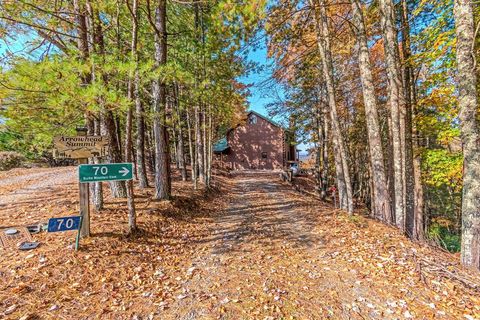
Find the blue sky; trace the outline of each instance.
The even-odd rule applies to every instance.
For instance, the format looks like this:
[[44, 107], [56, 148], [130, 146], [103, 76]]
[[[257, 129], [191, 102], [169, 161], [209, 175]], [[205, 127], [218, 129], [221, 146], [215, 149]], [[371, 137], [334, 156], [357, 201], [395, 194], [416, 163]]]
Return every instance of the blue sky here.
[[244, 83], [253, 85], [250, 89], [251, 95], [248, 100], [250, 105], [250, 110], [253, 110], [263, 115], [268, 116], [268, 112], [265, 107], [268, 103], [272, 102], [270, 98], [265, 97], [262, 89], [260, 86], [261, 82], [267, 79], [271, 76], [270, 68], [266, 67], [272, 63], [267, 57], [267, 52], [266, 47], [262, 45], [262, 47], [250, 52], [248, 56], [249, 60], [259, 64], [260, 66], [265, 67], [260, 71], [253, 72], [245, 76], [240, 78], [240, 81], [244, 82]]

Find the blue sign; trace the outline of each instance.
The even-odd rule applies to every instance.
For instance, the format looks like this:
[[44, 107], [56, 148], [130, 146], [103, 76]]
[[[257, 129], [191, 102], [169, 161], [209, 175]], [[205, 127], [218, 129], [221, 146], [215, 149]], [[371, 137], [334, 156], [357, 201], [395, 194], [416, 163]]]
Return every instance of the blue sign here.
[[78, 230], [80, 226], [81, 216], [70, 216], [72, 217], [51, 218], [48, 222], [48, 232], [59, 232], [73, 230]]

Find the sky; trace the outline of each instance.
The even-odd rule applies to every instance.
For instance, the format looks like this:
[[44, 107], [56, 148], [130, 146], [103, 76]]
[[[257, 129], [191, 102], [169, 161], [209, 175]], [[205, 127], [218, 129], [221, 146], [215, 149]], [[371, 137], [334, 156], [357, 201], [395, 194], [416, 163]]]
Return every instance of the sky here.
[[[251, 95], [248, 99], [249, 105], [249, 109], [257, 112], [279, 123], [284, 124], [286, 120], [279, 116], [270, 116], [266, 107], [269, 103], [273, 103], [275, 101], [267, 91], [261, 86], [262, 82], [270, 78], [272, 74], [272, 66], [274, 63], [273, 59], [269, 59], [267, 55], [267, 50], [264, 44], [257, 49], [257, 50], [249, 52], [247, 59], [257, 63], [261, 66], [260, 71], [250, 73], [246, 76], [240, 78], [239, 80], [246, 84], [251, 84], [252, 86], [250, 89]], [[296, 148], [302, 150], [301, 155], [306, 154], [305, 150], [312, 146], [308, 144], [300, 143]], [[279, 94], [281, 94], [281, 88], [276, 88], [280, 91]]]
[[268, 79], [271, 75], [270, 69], [266, 67], [272, 63], [274, 63], [267, 58], [267, 51], [265, 46], [262, 47], [254, 51], [249, 52], [248, 56], [248, 60], [258, 63], [261, 66], [266, 68], [261, 71], [257, 71], [251, 73], [246, 76], [240, 78], [240, 82], [241, 81], [247, 84], [251, 84], [253, 85], [250, 89], [251, 95], [248, 99], [249, 103], [249, 109], [257, 112], [263, 115], [268, 117], [268, 112], [266, 109], [266, 105], [272, 102], [271, 98], [266, 97], [260, 85], [264, 80]]

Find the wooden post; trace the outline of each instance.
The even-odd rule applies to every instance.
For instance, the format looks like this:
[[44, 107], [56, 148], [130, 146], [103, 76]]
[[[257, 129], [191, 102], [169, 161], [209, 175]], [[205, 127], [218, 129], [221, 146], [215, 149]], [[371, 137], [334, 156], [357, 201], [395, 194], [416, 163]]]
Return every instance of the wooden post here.
[[[90, 236], [90, 226], [89, 203], [89, 183], [80, 183], [79, 181], [80, 216], [82, 216], [82, 220], [80, 232], [80, 237], [82, 238]], [[77, 128], [77, 135], [82, 136], [82, 135], [87, 136], [87, 128]], [[79, 164], [88, 164], [88, 158], [82, 158], [77, 160]]]

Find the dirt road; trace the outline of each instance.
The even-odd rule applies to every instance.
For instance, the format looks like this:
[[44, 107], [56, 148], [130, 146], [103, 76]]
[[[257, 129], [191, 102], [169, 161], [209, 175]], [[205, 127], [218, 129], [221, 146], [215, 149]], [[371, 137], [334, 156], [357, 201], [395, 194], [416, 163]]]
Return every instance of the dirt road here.
[[[93, 216], [93, 237], [83, 241], [82, 251], [76, 253], [65, 247], [69, 237], [39, 236], [45, 245], [27, 257], [27, 253], [9, 252], [0, 259], [0, 273], [5, 280], [0, 287], [6, 298], [0, 304], [0, 310], [14, 309], [6, 317], [16, 318], [31, 314], [44, 318], [69, 318], [74, 314], [83, 319], [347, 319], [475, 319], [480, 316], [480, 302], [477, 290], [461, 281], [474, 283], [479, 279], [459, 268], [456, 257], [412, 243], [393, 229], [360, 216], [349, 217], [318, 201], [301, 195], [273, 175], [255, 174], [220, 180], [223, 190], [203, 200], [188, 198], [190, 184], [175, 182], [175, 200], [170, 203], [156, 203], [149, 200], [152, 190], [138, 191], [139, 222], [144, 233], [131, 239], [121, 234], [127, 220], [123, 202], [108, 200], [105, 212]], [[75, 188], [73, 180], [60, 188]], [[54, 196], [58, 191], [45, 189], [45, 193]]]
[[64, 167], [62, 168], [48, 168], [24, 170], [13, 171], [11, 176], [4, 172], [0, 179], [0, 188], [3, 192], [0, 193], [0, 207], [13, 203], [18, 204], [23, 200], [31, 200], [35, 199], [35, 193], [43, 194], [44, 193], [53, 193], [56, 191], [61, 192], [66, 185], [72, 184], [75, 180], [76, 168], [72, 167]]
[[[195, 259], [192, 267], [196, 275], [185, 286], [185, 298], [178, 301], [172, 310], [181, 319], [208, 319], [219, 313], [222, 319], [256, 318], [263, 319], [281, 319], [288, 316], [297, 319], [381, 319], [436, 318], [453, 319], [462, 314], [467, 315], [468, 298], [453, 308], [449, 295], [442, 295], [436, 286], [428, 286], [415, 270], [414, 256], [420, 250], [394, 231], [380, 226], [381, 234], [375, 237], [376, 225], [362, 219], [357, 220], [335, 215], [333, 208], [304, 197], [295, 192], [287, 185], [280, 183], [275, 176], [250, 175], [237, 177], [230, 192], [229, 208], [223, 215], [216, 217], [210, 237], [202, 240], [210, 244], [210, 250]], [[208, 303], [201, 302], [206, 296]]]

